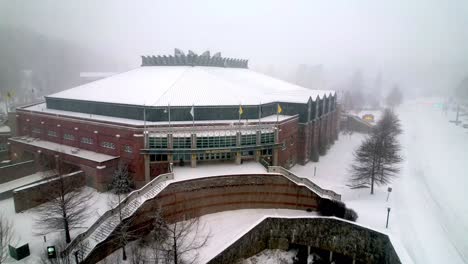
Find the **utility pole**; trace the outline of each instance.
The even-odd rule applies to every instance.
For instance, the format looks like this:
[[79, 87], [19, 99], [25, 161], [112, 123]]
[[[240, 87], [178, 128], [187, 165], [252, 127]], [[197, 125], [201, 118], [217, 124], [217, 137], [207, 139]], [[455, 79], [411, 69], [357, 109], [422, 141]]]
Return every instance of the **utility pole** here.
[[391, 209], [389, 206], [387, 209], [387, 215], [386, 228], [388, 228], [389, 218], [389, 216]]

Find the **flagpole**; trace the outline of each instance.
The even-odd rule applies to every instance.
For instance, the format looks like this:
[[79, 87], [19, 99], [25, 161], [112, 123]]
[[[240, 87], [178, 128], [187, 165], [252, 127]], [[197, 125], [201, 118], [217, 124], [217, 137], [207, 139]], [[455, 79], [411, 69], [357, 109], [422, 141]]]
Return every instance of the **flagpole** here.
[[171, 127], [171, 113], [170, 110], [171, 112], [170, 108], [170, 104], [168, 104], [168, 115], [169, 123], [169, 127]]
[[277, 104], [277, 123], [279, 123], [279, 104]]
[[144, 124], [144, 133], [146, 133], [146, 129], [147, 131], [146, 126], [146, 107], [144, 104], [143, 108], [143, 112]]
[[193, 116], [192, 114], [193, 124], [193, 128], [195, 128], [195, 120], [194, 116], [195, 118], [194, 104], [192, 104]]

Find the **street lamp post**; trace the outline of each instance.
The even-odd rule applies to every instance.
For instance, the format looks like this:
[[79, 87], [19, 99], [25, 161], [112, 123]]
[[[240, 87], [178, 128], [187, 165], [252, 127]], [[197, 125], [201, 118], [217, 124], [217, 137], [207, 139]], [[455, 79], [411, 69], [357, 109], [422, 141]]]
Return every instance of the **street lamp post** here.
[[389, 216], [391, 209], [389, 206], [387, 209], [387, 215], [386, 228], [388, 228], [389, 218]]
[[388, 187], [387, 192], [388, 190], [387, 200], [386, 201], [388, 202], [390, 194], [392, 191], [392, 187]]

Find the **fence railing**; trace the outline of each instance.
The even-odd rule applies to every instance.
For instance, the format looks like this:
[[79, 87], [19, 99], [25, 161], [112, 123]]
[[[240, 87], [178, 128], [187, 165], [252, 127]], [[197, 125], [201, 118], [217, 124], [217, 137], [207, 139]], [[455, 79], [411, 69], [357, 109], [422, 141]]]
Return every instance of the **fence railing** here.
[[174, 179], [174, 175], [171, 171], [171, 173], [162, 174], [158, 176], [138, 190], [134, 190], [115, 207], [107, 211], [96, 221], [84, 232], [78, 235], [65, 249], [62, 253], [65, 257], [66, 256], [70, 255], [75, 247], [88, 237], [106, 220], [115, 214], [118, 214], [124, 206], [132, 201], [140, 198], [149, 190], [155, 185], [168, 180]]
[[268, 168], [268, 172], [273, 172], [281, 174], [297, 184], [301, 184], [307, 187], [321, 197], [330, 198], [336, 200], [341, 200], [341, 195], [334, 192], [334, 191], [322, 188], [308, 179], [306, 178], [300, 177], [294, 174], [288, 170], [280, 166], [269, 166]]

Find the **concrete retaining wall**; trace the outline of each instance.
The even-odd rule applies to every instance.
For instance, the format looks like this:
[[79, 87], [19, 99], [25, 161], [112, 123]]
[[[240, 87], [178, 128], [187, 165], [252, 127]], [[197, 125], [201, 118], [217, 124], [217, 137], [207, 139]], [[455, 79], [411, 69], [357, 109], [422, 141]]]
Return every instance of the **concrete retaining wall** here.
[[7, 166], [0, 167], [0, 184], [21, 178], [32, 174], [36, 172], [35, 168], [35, 164], [34, 160], [29, 160], [27, 161], [21, 162], [10, 165], [5, 165]]
[[[49, 195], [44, 195], [47, 193], [53, 193], [51, 188], [55, 188], [53, 182], [57, 180], [56, 176], [54, 176], [49, 178], [42, 181], [19, 188], [13, 191], [13, 195], [15, 210], [16, 213], [18, 213], [37, 206], [45, 202], [52, 198], [54, 198]], [[85, 176], [82, 171], [78, 171], [67, 175], [62, 176], [65, 184], [72, 184], [76, 186], [85, 186]]]
[[[153, 199], [146, 202], [137, 210], [133, 218], [130, 230], [136, 230], [142, 235], [146, 234], [151, 228], [152, 220], [151, 216], [160, 208], [164, 217], [170, 222], [179, 221], [184, 218], [190, 218], [223, 211], [254, 208], [277, 208], [305, 210], [309, 209], [316, 210], [320, 197], [304, 186], [300, 186], [278, 174], [256, 174], [254, 175], [236, 175], [209, 177], [171, 183]], [[112, 234], [107, 240], [97, 246], [82, 263], [95, 263], [107, 256], [118, 248], [118, 244], [112, 242]]]
[[[400, 264], [401, 262], [390, 241], [387, 235], [361, 226], [353, 223], [335, 218], [322, 217], [306, 218], [277, 218], [269, 217], [247, 232], [235, 242], [211, 260], [208, 264], [214, 264], [235, 263], [237, 260], [250, 257], [266, 249], [271, 248], [285, 247], [285, 244], [291, 243], [309, 246], [342, 254], [359, 263]], [[282, 241], [282, 243], [272, 243], [272, 241]]]

